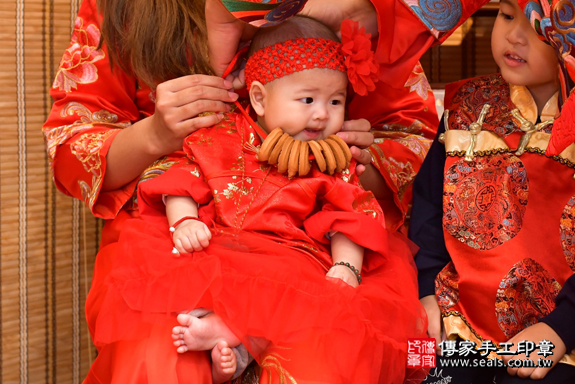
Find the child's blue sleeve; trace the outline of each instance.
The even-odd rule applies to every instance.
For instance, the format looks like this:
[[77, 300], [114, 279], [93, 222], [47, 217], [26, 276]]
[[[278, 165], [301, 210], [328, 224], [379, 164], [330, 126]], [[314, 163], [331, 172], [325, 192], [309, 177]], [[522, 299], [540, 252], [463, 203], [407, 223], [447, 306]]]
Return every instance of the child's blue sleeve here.
[[415, 259], [418, 270], [419, 296], [422, 297], [434, 294], [434, 283], [437, 275], [451, 260], [445, 245], [442, 222], [443, 210], [443, 184], [444, 170], [446, 158], [444, 145], [438, 141], [438, 136], [446, 130], [442, 119], [435, 139], [414, 182], [413, 191], [413, 203], [409, 228], [409, 238], [420, 247]]

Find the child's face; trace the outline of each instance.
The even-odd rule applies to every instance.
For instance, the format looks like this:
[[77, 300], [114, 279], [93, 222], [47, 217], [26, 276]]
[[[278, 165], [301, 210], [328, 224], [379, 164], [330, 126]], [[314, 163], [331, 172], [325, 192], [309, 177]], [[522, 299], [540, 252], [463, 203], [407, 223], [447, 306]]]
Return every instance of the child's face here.
[[294, 73], [273, 81], [265, 85], [265, 97], [262, 103], [261, 112], [255, 109], [259, 116], [258, 120], [268, 132], [279, 127], [296, 139], [302, 141], [321, 140], [340, 131], [344, 122], [346, 93], [348, 81], [347, 77], [343, 72], [327, 69], [312, 69]]
[[557, 78], [557, 57], [553, 48], [539, 39], [529, 21], [515, 0], [501, 0], [499, 13], [494, 24], [491, 43], [493, 56], [501, 71], [503, 78], [511, 84], [525, 86], [530, 89], [545, 85], [556, 86]]

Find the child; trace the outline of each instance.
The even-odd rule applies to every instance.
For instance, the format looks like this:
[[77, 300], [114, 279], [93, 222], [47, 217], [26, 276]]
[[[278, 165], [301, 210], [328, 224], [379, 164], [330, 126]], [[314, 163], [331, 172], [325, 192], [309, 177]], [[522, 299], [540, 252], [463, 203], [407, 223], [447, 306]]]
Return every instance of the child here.
[[[573, 144], [563, 128], [570, 118], [571, 99], [564, 105], [561, 118], [559, 110], [569, 93], [566, 65], [573, 59], [569, 55], [571, 44], [566, 32], [575, 25], [568, 10], [573, 9], [573, 1], [530, 1], [502, 0], [492, 35], [492, 52], [502, 74], [461, 81], [446, 87], [446, 111], [442, 125], [414, 185], [414, 198], [410, 237], [421, 248], [416, 257], [419, 272], [420, 296], [429, 317], [429, 335], [439, 342], [443, 339], [472, 341], [488, 358], [521, 359], [526, 355], [499, 355], [487, 348], [491, 342], [503, 350], [507, 341], [514, 343], [510, 349], [517, 351], [519, 342], [526, 340], [538, 343], [547, 339], [556, 346], [550, 359], [558, 363], [551, 370], [535, 367], [487, 369], [437, 367], [436, 378], [451, 376], [452, 383], [493, 383], [512, 383], [515, 375], [539, 379], [547, 375], [543, 382], [555, 383], [572, 382], [575, 378], [575, 333], [571, 327], [575, 311], [574, 251], [573, 247], [575, 196]], [[537, 362], [542, 356], [535, 351], [528, 357]], [[480, 358], [477, 350], [472, 350], [473, 360]]]
[[[385, 231], [382, 211], [373, 196], [359, 186], [354, 163], [342, 168], [341, 158], [332, 159], [324, 145], [331, 145], [334, 153], [339, 153], [329, 137], [343, 125], [348, 82], [341, 45], [329, 29], [312, 19], [296, 17], [276, 27], [263, 29], [254, 41], [246, 72], [251, 104], [264, 135], [279, 126], [284, 130], [283, 140], [294, 142], [289, 150], [272, 151], [269, 161], [260, 161], [266, 145], [258, 135], [259, 129], [249, 116], [239, 111], [225, 115], [221, 125], [198, 131], [185, 140], [186, 159], [158, 177], [139, 185], [139, 204], [142, 220], [132, 220], [119, 240], [123, 254], [110, 277], [106, 301], [111, 305], [125, 307], [111, 326], [99, 325], [95, 340], [104, 346], [117, 340], [145, 337], [155, 319], [193, 310], [177, 317], [181, 325], [173, 329], [178, 352], [212, 350], [214, 382], [227, 381], [236, 369], [228, 346], [243, 344], [262, 368], [260, 382], [337, 383], [400, 383], [406, 377], [407, 337], [422, 337], [426, 323], [416, 296], [415, 273], [408, 244], [398, 234]], [[310, 165], [306, 151], [294, 158], [294, 146], [314, 147], [318, 142], [324, 152], [314, 152], [315, 159]], [[287, 177], [282, 167], [301, 176]], [[180, 254], [170, 254], [173, 245]]]

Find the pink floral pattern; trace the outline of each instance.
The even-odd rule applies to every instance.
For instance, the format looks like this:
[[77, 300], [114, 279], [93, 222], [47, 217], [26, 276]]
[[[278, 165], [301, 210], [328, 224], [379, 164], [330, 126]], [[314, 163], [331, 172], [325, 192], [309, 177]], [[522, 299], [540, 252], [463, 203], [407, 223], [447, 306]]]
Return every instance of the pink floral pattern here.
[[422, 99], [427, 100], [429, 96], [429, 94], [432, 90], [426, 76], [420, 63], [418, 63], [413, 70], [405, 85], [406, 88], [410, 88], [410, 92], [416, 92]]
[[101, 50], [97, 49], [100, 39], [100, 31], [95, 25], [91, 24], [86, 27], [83, 24], [83, 19], [79, 17], [76, 20], [71, 44], [65, 52], [60, 64], [59, 69], [52, 87], [66, 92], [70, 92], [78, 87], [79, 84], [85, 84], [94, 83], [98, 78], [97, 68], [93, 63], [105, 58], [105, 53]]

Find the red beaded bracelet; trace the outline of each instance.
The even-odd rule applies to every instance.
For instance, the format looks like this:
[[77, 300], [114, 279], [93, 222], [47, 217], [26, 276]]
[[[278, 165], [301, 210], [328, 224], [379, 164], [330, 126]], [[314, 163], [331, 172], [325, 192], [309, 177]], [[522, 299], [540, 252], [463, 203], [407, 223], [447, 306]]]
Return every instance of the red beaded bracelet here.
[[198, 217], [190, 216], [185, 216], [175, 222], [174, 224], [170, 226], [169, 230], [171, 233], [175, 232], [177, 226], [183, 222], [187, 220], [192, 220], [201, 221]]

